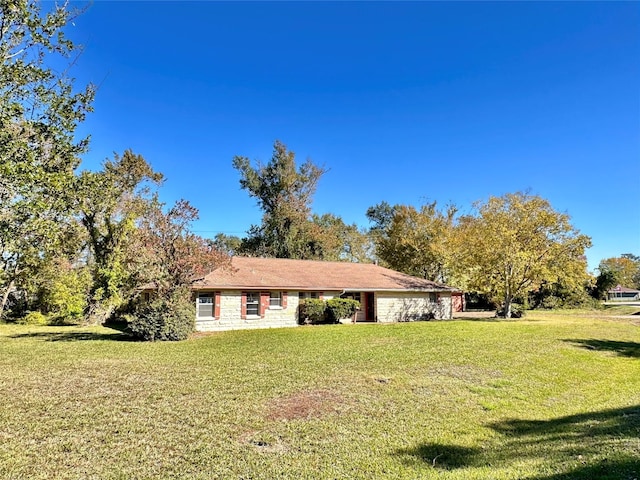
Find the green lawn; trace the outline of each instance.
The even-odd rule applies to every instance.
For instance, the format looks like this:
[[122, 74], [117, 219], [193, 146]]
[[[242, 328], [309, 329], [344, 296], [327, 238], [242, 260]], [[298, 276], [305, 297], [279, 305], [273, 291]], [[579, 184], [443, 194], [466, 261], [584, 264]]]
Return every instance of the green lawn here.
[[531, 314], [523, 321], [458, 321], [384, 325], [344, 325], [219, 333], [176, 343], [133, 343], [115, 331], [103, 328], [0, 326], [0, 478], [20, 479], [69, 478], [96, 479], [169, 478], [298, 479], [395, 478], [418, 479], [640, 479], [640, 321], [592, 316]]

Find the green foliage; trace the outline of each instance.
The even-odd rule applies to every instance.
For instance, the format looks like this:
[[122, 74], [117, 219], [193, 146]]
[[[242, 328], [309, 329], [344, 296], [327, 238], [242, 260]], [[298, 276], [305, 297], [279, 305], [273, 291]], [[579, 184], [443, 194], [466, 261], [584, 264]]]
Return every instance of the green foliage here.
[[75, 91], [73, 79], [66, 76], [64, 64], [77, 47], [64, 36], [65, 27], [75, 13], [68, 9], [68, 2], [54, 5], [44, 14], [40, 11], [42, 3], [30, 0], [0, 2], [0, 5], [0, 161], [0, 316], [12, 290], [22, 289], [39, 268], [43, 258], [58, 249], [65, 229], [72, 220], [70, 213], [70, 198], [75, 192], [72, 186], [74, 169], [79, 165], [79, 155], [87, 149], [88, 139], [75, 139], [75, 131], [77, 126], [91, 109], [94, 89], [91, 84], [81, 91]]
[[510, 315], [508, 315], [504, 304], [498, 309], [496, 313], [496, 317], [509, 318], [521, 318], [525, 316], [526, 310], [525, 306], [519, 303], [512, 302], [510, 305]]
[[328, 321], [336, 323], [343, 319], [351, 318], [360, 308], [360, 304], [357, 300], [349, 299], [334, 298], [326, 301], [326, 314]]
[[176, 291], [168, 298], [156, 298], [147, 304], [140, 305], [139, 309], [129, 319], [128, 328], [134, 337], [147, 341], [177, 341], [186, 339], [189, 335], [195, 331], [195, 305], [190, 299], [189, 289], [181, 289]]
[[229, 257], [217, 249], [215, 245], [190, 231], [190, 226], [198, 217], [198, 210], [185, 200], [180, 200], [165, 213], [160, 203], [154, 201], [141, 221], [135, 239], [135, 250], [139, 273], [137, 277], [144, 284], [153, 283], [158, 297], [171, 296], [174, 291], [190, 287], [195, 279], [201, 278], [216, 268], [229, 265]]
[[263, 213], [262, 224], [258, 226], [254, 225], [250, 228], [248, 237], [243, 240], [241, 250], [245, 253], [280, 258], [292, 258], [305, 259], [314, 258], [313, 247], [313, 226], [310, 220], [312, 198], [319, 180], [326, 171], [309, 160], [297, 168], [294, 152], [288, 150], [283, 143], [276, 141], [270, 162], [265, 165], [259, 165], [255, 169], [248, 158], [239, 156], [234, 157], [233, 166], [241, 175], [240, 184], [251, 196], [256, 198]]
[[326, 301], [319, 299], [305, 299], [300, 301], [298, 314], [299, 324], [319, 324], [326, 323]]
[[600, 303], [590, 296], [589, 291], [590, 287], [586, 285], [581, 288], [572, 288], [558, 282], [552, 283], [543, 282], [539, 288], [535, 291], [530, 292], [528, 297], [530, 308], [535, 309], [586, 308], [599, 308]]
[[615, 278], [615, 282], [613, 286], [620, 285], [624, 287], [640, 289], [640, 257], [627, 253], [618, 257], [608, 258], [601, 261], [598, 268], [600, 274], [607, 272], [612, 273]]
[[48, 325], [48, 317], [40, 312], [38, 311], [31, 311], [26, 313], [23, 317], [17, 319], [16, 323], [23, 325]]
[[367, 216], [373, 225], [370, 231], [375, 243], [377, 255], [384, 264], [393, 269], [415, 276], [435, 281], [444, 282], [449, 281], [450, 263], [455, 262], [455, 258], [451, 256], [451, 249], [447, 244], [452, 231], [454, 216], [457, 209], [451, 205], [446, 211], [438, 210], [436, 202], [423, 205], [419, 210], [412, 206], [396, 205], [392, 207], [386, 202], [382, 203], [368, 209]]
[[300, 302], [299, 311], [299, 323], [304, 324], [338, 323], [342, 319], [346, 319], [351, 318], [360, 308], [360, 302], [352, 299], [333, 298], [328, 300], [312, 299], [305, 299]]
[[80, 212], [81, 222], [86, 231], [93, 262], [92, 269], [93, 281], [88, 312], [90, 321], [103, 322], [118, 305], [139, 286], [134, 265], [138, 265], [139, 252], [134, 243], [134, 235], [136, 231], [136, 222], [150, 210], [154, 197], [151, 189], [152, 185], [159, 185], [163, 179], [162, 174], [155, 172], [142, 156], [127, 150], [122, 156], [116, 155], [114, 159], [105, 161], [102, 170], [97, 172], [83, 171], [77, 180], [78, 202], [77, 208]]
[[231, 256], [234, 255], [240, 251], [242, 240], [240, 237], [232, 235], [227, 235], [223, 233], [217, 233], [212, 242], [210, 239], [209, 243], [219, 251]]
[[38, 282], [37, 303], [42, 311], [55, 317], [60, 321], [77, 321], [84, 313], [87, 307], [87, 302], [91, 284], [91, 274], [88, 268], [74, 266], [64, 259], [58, 259], [48, 263], [39, 273]]
[[339, 216], [330, 213], [321, 215], [313, 214], [311, 220], [308, 248], [312, 258], [328, 261], [346, 261], [368, 263], [373, 263], [373, 244], [369, 235], [355, 224], [347, 225]]
[[464, 273], [459, 276], [465, 276], [468, 289], [487, 294], [491, 299], [504, 305], [503, 314], [508, 318], [511, 314], [511, 304], [515, 298], [526, 298], [528, 292], [536, 289], [545, 282], [549, 283], [558, 282], [572, 289], [583, 288], [587, 275], [584, 252], [591, 244], [590, 238], [581, 234], [571, 225], [569, 216], [555, 211], [546, 199], [520, 192], [499, 197], [490, 197], [488, 201], [476, 204], [477, 215], [461, 217], [451, 244], [455, 249], [458, 267]]
[[604, 300], [607, 296], [607, 292], [618, 284], [618, 278], [616, 272], [611, 270], [603, 269], [598, 276], [596, 280], [596, 283], [591, 293], [592, 297], [598, 300]]

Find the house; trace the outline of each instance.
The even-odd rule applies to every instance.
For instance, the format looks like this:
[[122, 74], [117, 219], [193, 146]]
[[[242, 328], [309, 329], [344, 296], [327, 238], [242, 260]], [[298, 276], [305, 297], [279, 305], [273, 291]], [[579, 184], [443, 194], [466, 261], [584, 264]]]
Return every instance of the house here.
[[607, 292], [607, 300], [612, 301], [631, 301], [640, 300], [640, 290], [630, 289], [632, 288], [622, 287], [620, 284], [615, 287]]
[[354, 319], [358, 322], [378, 322], [385, 323], [426, 319], [451, 319], [453, 309], [452, 294], [460, 293], [457, 289], [401, 273], [372, 264], [265, 258], [232, 257], [231, 267], [217, 269], [193, 284], [196, 306], [196, 330], [201, 331], [215, 331], [239, 329], [298, 326], [298, 306], [300, 300], [308, 298], [330, 299], [338, 297], [358, 300], [362, 306]]

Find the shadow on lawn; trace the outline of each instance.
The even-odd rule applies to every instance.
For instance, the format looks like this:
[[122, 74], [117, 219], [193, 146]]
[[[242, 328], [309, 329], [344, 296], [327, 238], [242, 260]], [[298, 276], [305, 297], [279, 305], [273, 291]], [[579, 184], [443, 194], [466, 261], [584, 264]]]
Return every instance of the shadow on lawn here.
[[608, 340], [584, 339], [565, 339], [564, 341], [590, 350], [605, 351], [610, 351], [622, 356], [634, 358], [640, 358], [640, 343]]
[[417, 458], [438, 469], [449, 470], [468, 467], [506, 467], [522, 459], [537, 459], [556, 471], [552, 474], [532, 477], [528, 480], [600, 479], [617, 480], [637, 478], [640, 473], [640, 460], [636, 447], [629, 445], [640, 437], [640, 405], [560, 417], [549, 420], [508, 420], [487, 425], [502, 436], [502, 440], [495, 444], [487, 443], [482, 449], [453, 445], [430, 443], [395, 452], [400, 456]]
[[94, 341], [98, 340], [123, 341], [133, 342], [137, 340], [127, 334], [119, 332], [115, 333], [73, 332], [32, 332], [26, 333], [12, 335], [10, 338], [37, 338], [42, 340], [55, 342], [60, 341], [66, 341], [70, 342], [79, 341]]

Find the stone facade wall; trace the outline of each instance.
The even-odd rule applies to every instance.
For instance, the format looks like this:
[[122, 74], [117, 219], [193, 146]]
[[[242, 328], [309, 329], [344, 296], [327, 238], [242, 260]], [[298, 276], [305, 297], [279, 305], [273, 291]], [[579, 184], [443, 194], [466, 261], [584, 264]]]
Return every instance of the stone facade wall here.
[[220, 315], [219, 319], [206, 319], [196, 318], [196, 331], [217, 331], [260, 328], [269, 328], [290, 327], [297, 326], [298, 296], [297, 292], [288, 292], [286, 308], [276, 307], [270, 307], [264, 311], [264, 317], [257, 316], [253, 317], [250, 316], [245, 319], [241, 318], [241, 303], [242, 291], [222, 291], [220, 297]]
[[409, 321], [426, 320], [432, 315], [436, 319], [447, 319], [451, 318], [451, 307], [452, 309], [451, 296], [449, 293], [440, 293], [436, 294], [436, 302], [432, 301], [430, 293], [400, 292], [376, 292], [376, 315], [378, 322], [388, 323]]
[[[287, 308], [271, 307], [265, 310], [264, 317], [249, 317], [245, 319], [241, 318], [241, 303], [242, 291], [221, 291], [220, 298], [220, 315], [219, 319], [207, 318], [196, 318], [196, 331], [219, 331], [243, 329], [292, 327], [298, 325], [299, 291], [287, 291]], [[438, 293], [436, 302], [431, 302], [429, 293], [387, 292], [375, 292], [375, 315], [378, 322], [386, 323], [426, 319], [431, 312], [435, 319], [446, 319], [451, 318], [452, 305], [450, 293]], [[339, 296], [341, 292], [323, 292], [323, 299], [327, 300]], [[358, 320], [364, 320], [364, 311], [359, 311]], [[344, 322], [351, 322], [349, 318]]]

